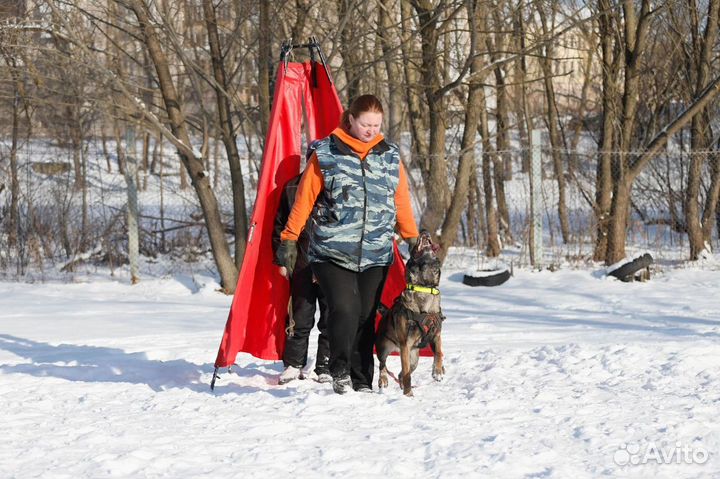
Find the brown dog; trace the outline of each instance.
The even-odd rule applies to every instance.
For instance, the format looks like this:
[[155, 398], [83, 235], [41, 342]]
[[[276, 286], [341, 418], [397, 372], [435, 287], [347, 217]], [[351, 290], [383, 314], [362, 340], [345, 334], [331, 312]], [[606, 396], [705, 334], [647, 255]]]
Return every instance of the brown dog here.
[[377, 331], [376, 344], [377, 357], [379, 361], [380, 376], [378, 383], [379, 389], [388, 386], [388, 373], [385, 361], [390, 353], [400, 350], [402, 372], [399, 379], [405, 396], [412, 396], [411, 383], [411, 375], [418, 363], [420, 349], [429, 344], [434, 354], [432, 377], [437, 381], [441, 381], [444, 375], [441, 329], [443, 319], [440, 302], [440, 293], [437, 287], [440, 280], [440, 261], [436, 256], [437, 245], [433, 245], [429, 233], [423, 231], [411, 253], [406, 265], [406, 276], [407, 288], [396, 300], [391, 309], [387, 310], [383, 315]]

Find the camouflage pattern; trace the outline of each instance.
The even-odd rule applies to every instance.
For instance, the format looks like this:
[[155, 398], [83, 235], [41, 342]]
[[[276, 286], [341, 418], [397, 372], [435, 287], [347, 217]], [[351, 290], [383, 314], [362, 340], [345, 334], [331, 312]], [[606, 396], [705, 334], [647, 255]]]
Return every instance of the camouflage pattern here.
[[319, 143], [315, 150], [324, 179], [324, 188], [317, 200], [311, 216], [310, 246], [308, 255], [311, 262], [331, 262], [353, 271], [362, 271], [373, 266], [390, 265], [393, 260], [393, 233], [396, 222], [395, 193], [398, 185], [400, 160], [398, 147], [381, 140], [362, 161], [347, 145], [334, 136], [330, 136]]

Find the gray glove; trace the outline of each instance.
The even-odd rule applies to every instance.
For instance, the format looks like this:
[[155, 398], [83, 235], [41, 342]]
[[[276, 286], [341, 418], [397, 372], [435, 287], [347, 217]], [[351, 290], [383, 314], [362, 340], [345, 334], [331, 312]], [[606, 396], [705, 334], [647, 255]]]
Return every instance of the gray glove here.
[[277, 263], [286, 268], [288, 273], [288, 278], [292, 277], [297, 258], [297, 242], [294, 240], [283, 240], [277, 250], [276, 255]]

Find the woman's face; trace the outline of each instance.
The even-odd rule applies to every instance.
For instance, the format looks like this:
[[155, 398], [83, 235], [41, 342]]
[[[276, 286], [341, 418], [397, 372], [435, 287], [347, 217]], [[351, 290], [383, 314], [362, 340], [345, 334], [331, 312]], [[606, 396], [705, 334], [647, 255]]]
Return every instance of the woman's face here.
[[362, 112], [356, 117], [349, 115], [350, 128], [349, 133], [354, 137], [364, 142], [369, 142], [379, 134], [383, 117], [382, 113], [376, 112]]

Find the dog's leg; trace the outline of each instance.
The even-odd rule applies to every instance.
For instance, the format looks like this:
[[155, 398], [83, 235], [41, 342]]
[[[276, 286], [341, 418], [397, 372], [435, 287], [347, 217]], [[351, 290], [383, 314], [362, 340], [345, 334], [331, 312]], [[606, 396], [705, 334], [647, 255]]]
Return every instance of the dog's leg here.
[[386, 360], [388, 356], [395, 348], [393, 343], [386, 338], [380, 337], [376, 343], [377, 356], [379, 364], [379, 371], [378, 388], [385, 388], [388, 384], [388, 372], [386, 364]]
[[432, 377], [437, 381], [442, 381], [444, 376], [445, 370], [443, 365], [443, 361], [442, 342], [440, 333], [438, 332], [433, 340], [430, 344], [434, 355], [433, 367], [432, 372]]
[[410, 357], [410, 347], [407, 343], [403, 343], [400, 347], [400, 351], [402, 371], [401, 382], [403, 389], [404, 394], [407, 396], [413, 396], [411, 385]]
[[410, 359], [410, 374], [412, 374], [415, 370], [418, 364], [420, 354], [420, 350], [417, 348], [412, 348], [410, 351], [409, 355]]

